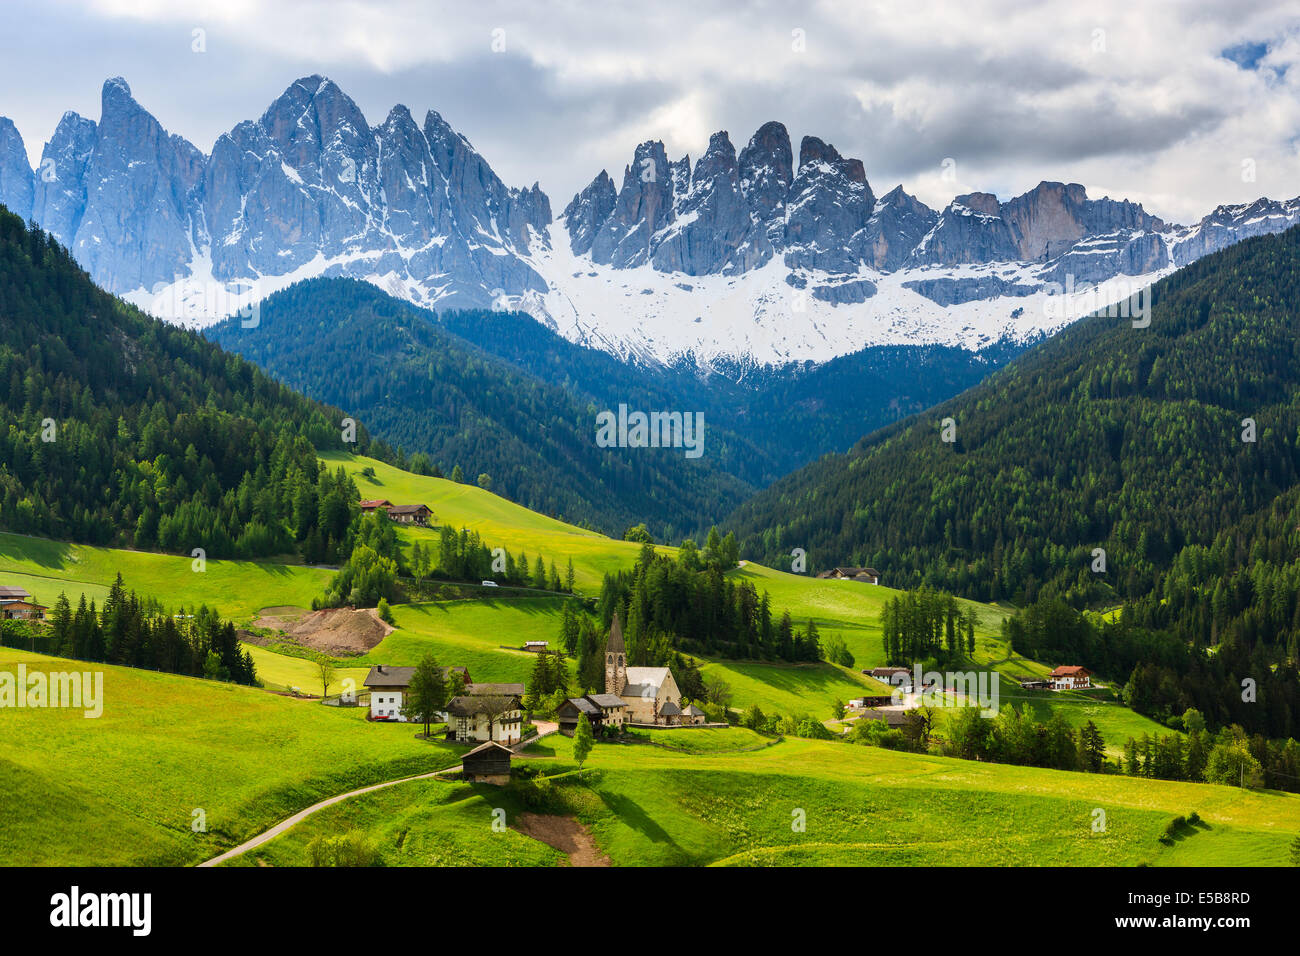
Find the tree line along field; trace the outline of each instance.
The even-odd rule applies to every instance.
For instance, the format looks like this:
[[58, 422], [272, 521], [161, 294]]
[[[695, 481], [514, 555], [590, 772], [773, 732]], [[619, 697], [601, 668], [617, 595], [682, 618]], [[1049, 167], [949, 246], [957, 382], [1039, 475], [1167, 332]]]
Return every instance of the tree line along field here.
[[[1292, 835], [1300, 825], [1300, 796], [990, 764], [790, 738], [770, 745], [746, 730], [722, 731], [736, 746], [711, 752], [709, 743], [689, 753], [647, 745], [597, 744], [578, 780], [570, 739], [550, 736], [529, 749], [535, 756], [517, 762], [552, 778], [541, 794], [526, 780], [504, 789], [445, 780], [409, 782], [330, 807], [229, 865], [306, 865], [313, 840], [351, 833], [373, 852], [375, 860], [389, 866], [560, 864], [564, 858], [544, 853], [515, 831], [493, 832], [493, 809], [503, 808], [510, 823], [524, 810], [571, 815], [588, 827], [600, 852], [615, 865], [1218, 865], [1226, 864], [1285, 865]], [[1170, 820], [1194, 812], [1202, 820], [1162, 842]], [[1105, 813], [1105, 831], [1093, 831], [1098, 808]], [[804, 832], [791, 827], [802, 810]]]
[[[264, 561], [208, 561], [204, 573], [194, 572], [190, 557], [73, 545], [0, 532], [0, 575], [29, 589], [48, 605], [64, 589], [75, 605], [80, 592], [99, 601], [120, 570], [129, 588], [157, 597], [169, 606], [209, 604], [244, 627], [266, 606], [305, 606], [326, 589], [332, 570]], [[879, 619], [883, 602], [900, 593], [890, 588], [798, 575], [747, 562], [729, 574], [770, 594], [775, 615], [787, 609], [799, 627], [814, 619], [823, 637], [841, 636], [856, 660], [852, 669], [826, 663], [797, 665], [748, 661], [705, 661], [701, 670], [707, 679], [727, 682], [737, 711], [754, 704], [766, 712], [830, 719], [835, 703], [886, 689], [859, 672], [885, 663]], [[333, 693], [350, 677], [359, 686], [371, 664], [411, 665], [429, 651], [443, 664], [463, 664], [478, 681], [527, 682], [536, 658], [516, 649], [529, 640], [557, 641], [563, 597], [499, 597], [486, 592], [479, 598], [394, 606], [397, 630], [364, 656], [339, 660]], [[321, 457], [331, 467], [341, 466], [357, 481], [362, 494], [431, 506], [436, 521], [476, 529], [487, 542], [542, 556], [562, 567], [573, 557], [577, 592], [593, 594], [604, 574], [632, 565], [641, 547], [542, 516], [476, 486], [412, 474], [366, 457], [327, 453]], [[1011, 678], [1023, 674], [1042, 675], [1050, 668], [1039, 662], [1016, 659], [998, 664], [1004, 698], [1032, 708], [1038, 720], [1059, 707], [1076, 728], [1091, 718], [1114, 755], [1129, 736], [1164, 730], [1158, 724], [1113, 703], [1064, 694], [1025, 694]], [[320, 694], [318, 673], [310, 660], [247, 644], [266, 688]], [[1010, 651], [999, 635], [1002, 608], [961, 600], [962, 607], [976, 610], [978, 665], [1006, 659]], [[417, 541], [437, 552], [438, 534], [433, 529], [399, 528], [407, 548]]]
[[[464, 528], [478, 532], [488, 546], [505, 546], [516, 556], [523, 551], [533, 560], [540, 554], [563, 571], [567, 560], [573, 559], [576, 589], [590, 593], [598, 589], [603, 575], [629, 566], [635, 561], [641, 545], [634, 542], [617, 540], [537, 513], [472, 484], [413, 474], [374, 459], [328, 451], [320, 456], [330, 468], [341, 466], [355, 481], [363, 499], [387, 499], [396, 504], [427, 504], [434, 513], [434, 521], [457, 530]], [[437, 533], [403, 527], [402, 532], [408, 544], [418, 539], [437, 549]], [[371, 469], [373, 478], [362, 472]]]

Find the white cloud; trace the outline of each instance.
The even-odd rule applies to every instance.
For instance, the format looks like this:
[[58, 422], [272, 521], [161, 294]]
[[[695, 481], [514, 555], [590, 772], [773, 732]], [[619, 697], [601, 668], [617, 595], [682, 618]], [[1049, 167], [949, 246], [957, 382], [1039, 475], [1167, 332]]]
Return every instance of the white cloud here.
[[[1199, 217], [1218, 203], [1300, 193], [1300, 14], [1286, 2], [1143, 4], [1122, 0], [1025, 4], [1008, 0], [878, 3], [844, 0], [797, 4], [661, 0], [652, 5], [562, 2], [540, 4], [391, 2], [200, 0], [68, 0], [28, 4], [7, 33], [15, 48], [0, 55], [0, 114], [14, 117], [34, 157], [66, 107], [97, 116], [98, 86], [107, 75], [126, 75], [140, 101], [168, 127], [204, 148], [241, 119], [254, 117], [297, 76], [317, 72], [332, 76], [377, 124], [396, 101], [420, 114], [433, 107], [470, 138], [508, 183], [525, 185], [539, 178], [557, 210], [604, 166], [617, 180], [638, 141], [663, 137], [670, 155], [699, 155], [713, 130], [727, 129], [739, 150], [762, 121], [781, 119], [795, 137], [817, 135], [863, 161], [877, 194], [900, 182], [931, 205], [944, 205], [955, 193], [977, 189], [1009, 196], [1046, 179], [1084, 182], [1092, 194], [1141, 200], [1156, 214], [1182, 222]], [[1254, 70], [1244, 69], [1220, 56], [1225, 47], [1263, 42], [1270, 48]], [[206, 29], [208, 53], [190, 53], [191, 30]], [[958, 161], [956, 182], [939, 177], [946, 156]], [[1255, 160], [1256, 182], [1242, 182], [1242, 160]], [[505, 53], [491, 52], [495, 29], [504, 30]], [[791, 49], [794, 29], [805, 31], [806, 51]]]

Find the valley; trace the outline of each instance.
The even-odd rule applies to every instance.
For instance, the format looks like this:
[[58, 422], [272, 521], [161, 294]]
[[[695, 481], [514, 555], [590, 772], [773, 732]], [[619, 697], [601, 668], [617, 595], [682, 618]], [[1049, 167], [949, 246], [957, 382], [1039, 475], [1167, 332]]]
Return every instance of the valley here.
[[[832, 5], [809, 11], [809, 32], [766, 14], [723, 38], [671, 20], [674, 49], [640, 60], [622, 36], [635, 17], [546, 11], [569, 35], [530, 19], [458, 34], [471, 9], [382, 17], [364, 2], [336, 14], [351, 32], [340, 54], [282, 11], [264, 22], [252, 70], [243, 7], [198, 28], [131, 14], [192, 45], [160, 56], [86, 48], [83, 71], [42, 67], [43, 87], [0, 115], [0, 865], [89, 887], [79, 868], [147, 868], [190, 893], [181, 871], [220, 866], [236, 891], [197, 891], [232, 927], [265, 902], [298, 929], [328, 900], [323, 928], [386, 939], [427, 881], [383, 880], [383, 868], [932, 867], [918, 904], [869, 911], [953, 935], [929, 910], [977, 919], [1012, 908], [1021, 938], [1112, 918], [1111, 882], [1158, 900], [1145, 869], [1300, 866], [1300, 203], [1293, 163], [1299, 25], [1260, 9], [1197, 34], [1194, 66], [1132, 54], [1152, 22], [1135, 7], [1117, 24], [1054, 23], [1049, 43], [1023, 47], [1024, 21], [974, 3], [917, 28], [924, 44], [889, 36], [911, 11], [871, 18], [870, 34]], [[974, 869], [1089, 868], [1082, 893], [1028, 873], [981, 880]], [[378, 924], [336, 890], [337, 868], [383, 893]], [[781, 886], [767, 879], [751, 896], [841, 894], [841, 884]], [[570, 922], [596, 908], [569, 872]], [[160, 916], [208, 915], [158, 889]], [[531, 903], [511, 885], [488, 912]]]

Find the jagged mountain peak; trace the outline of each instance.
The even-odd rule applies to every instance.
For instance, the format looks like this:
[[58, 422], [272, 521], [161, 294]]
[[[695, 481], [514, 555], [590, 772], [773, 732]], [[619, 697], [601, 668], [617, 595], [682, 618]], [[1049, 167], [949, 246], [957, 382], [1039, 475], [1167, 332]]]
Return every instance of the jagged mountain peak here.
[[776, 120], [765, 121], [738, 152], [728, 131], [713, 132], [701, 155], [670, 160], [661, 140], [639, 142], [621, 177], [604, 169], [566, 205], [553, 231], [550, 201], [539, 185], [509, 188], [472, 144], [433, 108], [421, 115], [398, 103], [375, 128], [338, 84], [317, 73], [294, 80], [258, 118], [240, 122], [217, 138], [210, 156], [166, 128], [136, 101], [123, 78], [104, 83], [99, 122], [66, 112], [32, 172], [18, 130], [0, 121], [0, 201], [30, 215], [68, 246], [98, 283], [164, 316], [206, 324], [301, 278], [325, 274], [365, 279], [418, 304], [443, 308], [510, 304], [573, 339], [643, 360], [759, 363], [827, 358], [874, 344], [944, 343], [976, 346], [1056, 328], [1032, 302], [1052, 282], [1148, 281], [1248, 235], [1278, 231], [1300, 220], [1300, 201], [1224, 205], [1193, 227], [1172, 226], [1126, 200], [1090, 199], [1083, 184], [1046, 180], [1004, 203], [988, 192], [967, 192], [936, 212], [898, 186], [876, 199], [863, 161], [842, 155], [826, 138], [803, 136], [796, 159], [788, 127]]

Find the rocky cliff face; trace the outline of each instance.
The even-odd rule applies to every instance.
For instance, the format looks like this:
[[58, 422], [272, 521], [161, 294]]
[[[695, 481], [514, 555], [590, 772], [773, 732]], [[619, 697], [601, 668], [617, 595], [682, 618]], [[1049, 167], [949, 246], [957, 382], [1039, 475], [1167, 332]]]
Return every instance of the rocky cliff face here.
[[311, 75], [293, 82], [256, 120], [243, 121], [217, 140], [209, 156], [166, 129], [135, 100], [123, 79], [105, 82], [99, 122], [66, 113], [32, 171], [19, 131], [0, 117], [0, 203], [41, 224], [72, 250], [98, 283], [170, 318], [206, 324], [231, 312], [231, 289], [252, 300], [304, 276], [344, 275], [365, 279], [416, 303], [440, 308], [506, 306], [527, 311], [574, 340], [647, 361], [776, 362], [825, 358], [877, 344], [944, 343], [971, 347], [1052, 330], [1065, 319], [1045, 320], [1038, 300], [1060, 287], [1140, 285], [1246, 237], [1300, 223], [1300, 200], [1222, 206], [1190, 228], [1165, 223], [1131, 202], [1088, 198], [1083, 186], [1049, 181], [1004, 202], [987, 192], [961, 195], [937, 212], [897, 187], [877, 198], [863, 163], [813, 135], [802, 138], [796, 160], [788, 130], [779, 122], [764, 123], [738, 152], [727, 131], [714, 133], [699, 160], [669, 158], [662, 142], [642, 142], [617, 180], [603, 171], [569, 202], [557, 223], [541, 188], [507, 188], [482, 155], [435, 111], [419, 120], [400, 104], [372, 128], [354, 102], [330, 79]]
[[372, 130], [354, 102], [329, 79], [313, 76], [297, 80], [255, 121], [244, 121], [218, 139], [210, 156], [166, 130], [134, 100], [123, 79], [105, 83], [99, 124], [68, 112], [45, 148], [40, 168], [31, 171], [12, 123], [0, 122], [0, 201], [29, 213], [70, 248], [99, 284], [117, 293], [151, 292], [207, 269], [217, 284], [326, 272], [384, 279], [408, 290], [411, 298], [487, 307], [499, 293], [518, 295], [547, 285], [522, 258], [543, 238], [552, 218], [548, 200], [537, 186], [522, 191], [507, 188], [478, 153], [437, 114], [430, 111], [421, 128], [404, 106], [396, 106], [382, 125]]
[[22, 138], [12, 121], [0, 117], [0, 203], [16, 214], [26, 219], [30, 217], [32, 211], [34, 182]]

